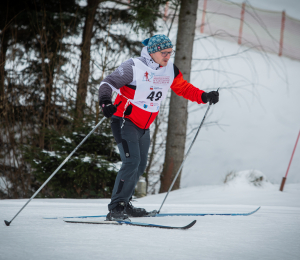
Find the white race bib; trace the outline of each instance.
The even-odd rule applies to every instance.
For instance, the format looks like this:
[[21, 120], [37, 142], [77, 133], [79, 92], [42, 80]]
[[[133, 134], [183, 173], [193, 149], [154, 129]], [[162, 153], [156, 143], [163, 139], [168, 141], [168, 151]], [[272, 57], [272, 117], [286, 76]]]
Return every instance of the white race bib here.
[[159, 111], [160, 105], [162, 101], [166, 98], [168, 90], [172, 84], [174, 79], [174, 70], [173, 63], [169, 61], [166, 67], [161, 68], [157, 70], [154, 70], [144, 64], [144, 63], [137, 59], [133, 59], [135, 66], [133, 66], [134, 73], [134, 77], [136, 82], [136, 88], [134, 98], [133, 100], [130, 100], [130, 102], [142, 109], [151, 112], [155, 112]]

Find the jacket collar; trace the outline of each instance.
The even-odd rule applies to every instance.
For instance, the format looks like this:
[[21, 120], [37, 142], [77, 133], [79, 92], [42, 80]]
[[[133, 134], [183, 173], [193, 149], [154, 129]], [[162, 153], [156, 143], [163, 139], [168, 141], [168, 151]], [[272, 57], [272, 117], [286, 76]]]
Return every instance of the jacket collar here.
[[152, 69], [155, 70], [159, 69], [160, 65], [154, 61], [151, 57], [148, 52], [147, 47], [143, 47], [141, 54], [141, 56], [145, 58], [147, 65], [148, 66]]

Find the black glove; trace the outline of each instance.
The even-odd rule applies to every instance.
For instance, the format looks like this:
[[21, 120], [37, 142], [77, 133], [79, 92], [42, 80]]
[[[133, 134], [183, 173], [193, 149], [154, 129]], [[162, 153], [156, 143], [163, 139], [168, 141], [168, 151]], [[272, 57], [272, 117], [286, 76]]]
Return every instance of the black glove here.
[[115, 105], [114, 106], [110, 100], [107, 100], [103, 102], [101, 106], [102, 110], [103, 113], [106, 118], [110, 118], [117, 110], [117, 107]]
[[208, 93], [204, 92], [202, 93], [201, 97], [203, 102], [205, 103], [209, 102], [213, 104], [216, 104], [219, 100], [219, 92], [217, 91], [212, 91]]

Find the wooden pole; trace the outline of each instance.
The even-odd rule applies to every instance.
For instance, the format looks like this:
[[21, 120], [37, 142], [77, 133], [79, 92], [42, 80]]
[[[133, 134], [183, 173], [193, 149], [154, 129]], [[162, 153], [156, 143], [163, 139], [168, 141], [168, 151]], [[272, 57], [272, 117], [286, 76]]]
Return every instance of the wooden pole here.
[[283, 177], [280, 188], [280, 191], [283, 191], [284, 186], [286, 181], [286, 177]]
[[279, 56], [282, 56], [283, 42], [284, 35], [285, 19], [285, 11], [283, 11], [282, 14], [281, 28], [280, 41], [279, 52]]
[[204, 0], [203, 9], [202, 16], [202, 20], [200, 28], [200, 32], [202, 33], [204, 32], [205, 18], [207, 4], [207, 0]]
[[284, 185], [289, 171], [292, 160], [297, 146], [300, 135], [300, 130], [294, 147], [290, 161], [287, 169], [285, 177], [283, 177], [282, 182], [280, 187], [280, 191], [283, 191]]
[[245, 7], [245, 3], [243, 3], [242, 6], [241, 14], [240, 25], [239, 33], [238, 44], [241, 44], [242, 42], [242, 35], [243, 27], [244, 19]]

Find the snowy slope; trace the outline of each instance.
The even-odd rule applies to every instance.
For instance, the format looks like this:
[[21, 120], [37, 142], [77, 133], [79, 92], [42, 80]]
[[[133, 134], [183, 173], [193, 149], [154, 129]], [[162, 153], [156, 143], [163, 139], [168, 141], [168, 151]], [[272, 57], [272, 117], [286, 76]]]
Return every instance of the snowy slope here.
[[[191, 83], [197, 87], [206, 91], [215, 90], [220, 87], [220, 102], [211, 109], [206, 122], [217, 122], [218, 125], [211, 125], [202, 129], [190, 154], [183, 168], [181, 187], [220, 184], [228, 172], [255, 169], [265, 172], [271, 182], [279, 184], [285, 174], [300, 128], [300, 80], [299, 76], [300, 62], [272, 54], [265, 54], [251, 50], [242, 54], [219, 60], [195, 60], [199, 59], [211, 59], [243, 52], [246, 48], [237, 44], [214, 38], [207, 38], [201, 34], [197, 28], [194, 45], [191, 78]], [[194, 134], [191, 130], [198, 127], [205, 113], [206, 106], [200, 105], [190, 102], [189, 106], [187, 150]], [[298, 147], [295, 154], [286, 183], [300, 183], [300, 148]], [[281, 11], [285, 5], [290, 12], [293, 8], [299, 20], [300, 10], [299, 1], [272, 1], [272, 10]], [[252, 6], [268, 10], [267, 5], [270, 1], [249, 1]], [[172, 41], [176, 43], [176, 25], [170, 33]]]
[[[92, 215], [106, 214], [108, 199], [96, 200], [48, 199], [34, 199], [28, 206], [14, 221], [10, 227], [6, 227], [3, 222], [0, 226], [0, 260], [13, 260], [17, 259], [30, 260], [66, 259], [75, 260], [84, 259], [88, 260], [101, 259], [229, 259], [285, 259], [294, 260], [299, 259], [300, 251], [300, 184], [287, 184], [283, 193], [278, 191], [278, 185], [267, 184], [262, 187], [256, 187], [244, 181], [237, 181], [227, 185], [203, 186], [182, 189], [175, 192], [171, 192], [161, 212], [189, 212], [238, 213], [251, 211], [261, 204], [262, 208], [256, 214], [246, 217], [209, 216], [201, 217], [184, 217], [142, 218], [137, 221], [167, 225], [184, 225], [196, 218], [197, 222], [195, 226], [186, 231], [124, 226], [112, 226], [73, 224], [64, 223], [61, 219], [47, 220], [41, 217]], [[0, 220], [10, 220], [27, 200], [1, 200], [0, 205]], [[165, 194], [159, 194], [146, 197], [137, 201], [133, 205], [144, 207], [149, 210], [158, 209]]]
[[[220, 127], [215, 125], [202, 129], [183, 169], [182, 187], [205, 184], [218, 184], [222, 182], [226, 174], [231, 171], [238, 171], [250, 169], [257, 169], [265, 173], [273, 183], [280, 183], [282, 178], [285, 174], [300, 128], [300, 90], [299, 86], [300, 80], [298, 76], [300, 69], [300, 63], [286, 58], [280, 58], [275, 55], [269, 55], [273, 67], [265, 61], [259, 52], [249, 52], [246, 57], [233, 58], [216, 65], [215, 69], [225, 70], [231, 73], [235, 73], [242, 76], [230, 76], [214, 72], [192, 73], [192, 82], [201, 89], [201, 85], [210, 90], [220, 88], [220, 102], [212, 107], [206, 122], [218, 122]], [[288, 183], [300, 182], [300, 148], [297, 147], [287, 180]], [[189, 131], [199, 125], [204, 114], [204, 109], [199, 110], [195, 104], [191, 103], [189, 117]], [[217, 44], [223, 49], [224, 54], [231, 54], [237, 51], [238, 46], [224, 41], [216, 40]], [[234, 82], [246, 80], [253, 82], [254, 86], [230, 89], [222, 89], [225, 81], [229, 87], [235, 87]], [[195, 58], [201, 56], [202, 48], [195, 48], [194, 53]], [[212, 53], [217, 50], [208, 43], [205, 50]], [[205, 64], [194, 64], [193, 71], [198, 67], [205, 68]], [[253, 68], [248, 67], [250, 59]], [[188, 140], [186, 148], [190, 144]], [[195, 134], [191, 133], [190, 138]]]

